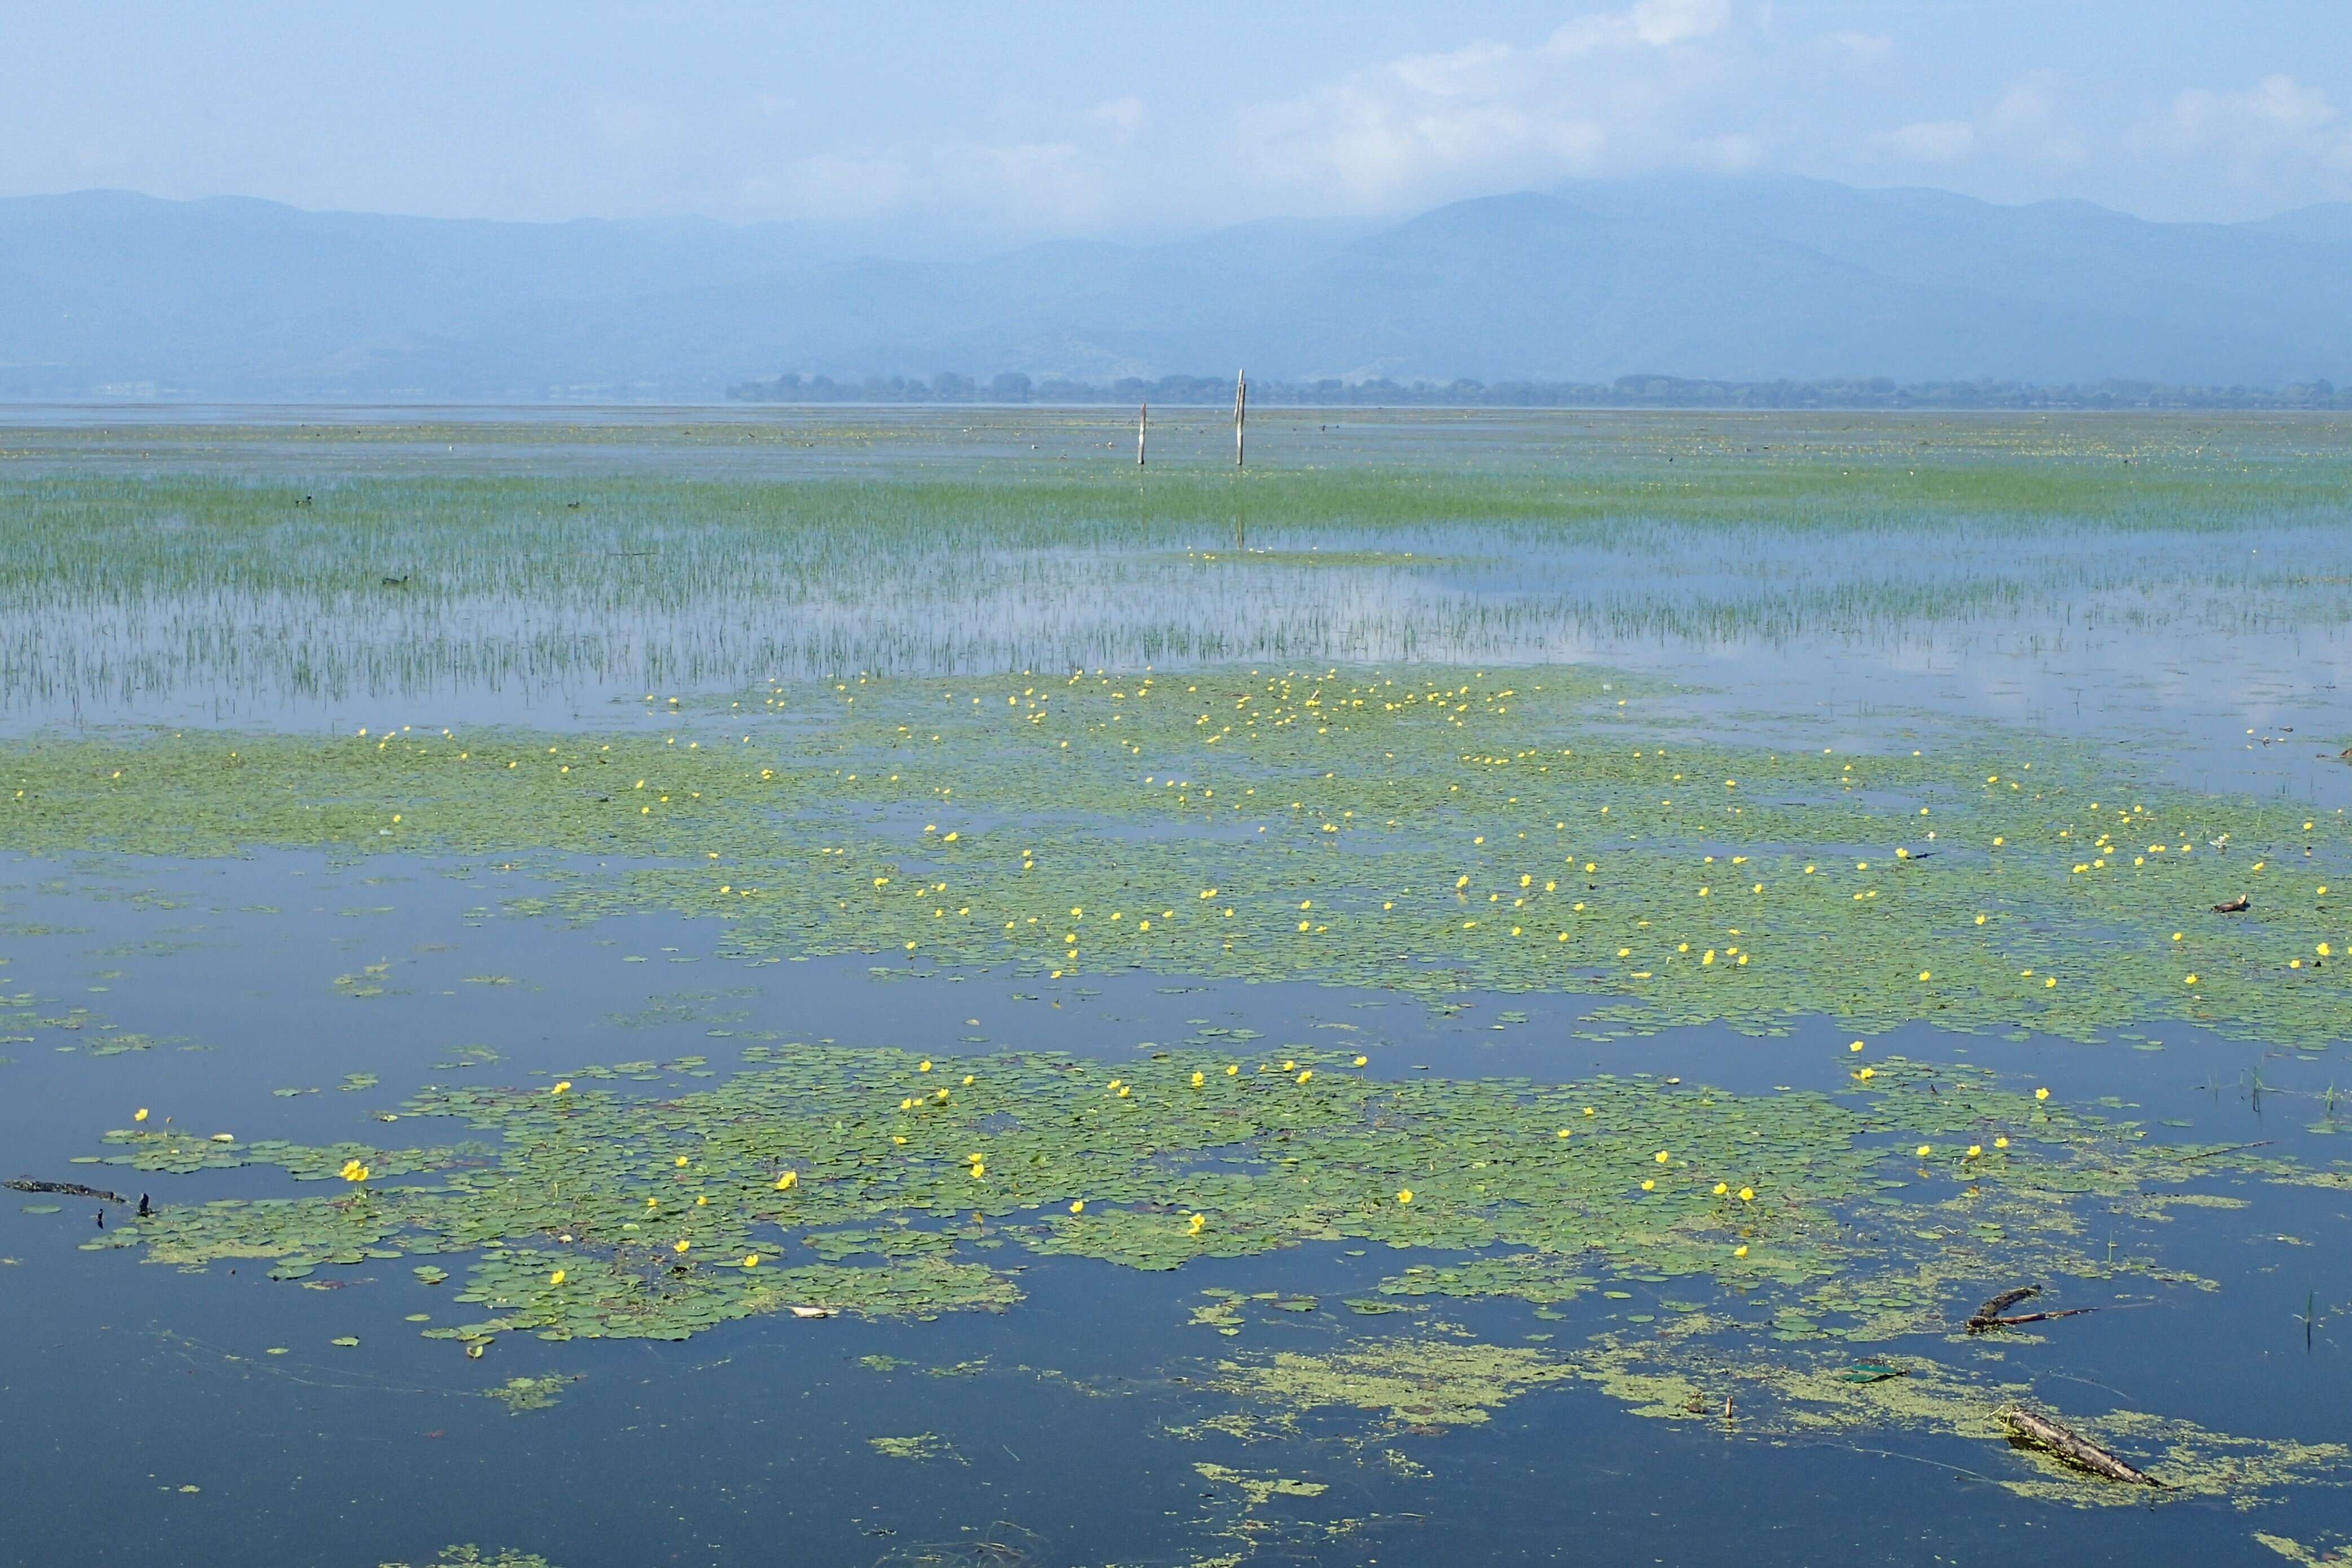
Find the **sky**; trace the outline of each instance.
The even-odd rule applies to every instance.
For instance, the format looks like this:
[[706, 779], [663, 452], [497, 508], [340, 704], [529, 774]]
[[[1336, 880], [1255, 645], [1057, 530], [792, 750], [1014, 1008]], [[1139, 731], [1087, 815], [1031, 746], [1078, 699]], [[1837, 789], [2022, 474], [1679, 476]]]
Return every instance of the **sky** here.
[[2238, 220], [2352, 196], [2352, 5], [2338, 0], [1653, 0], [1435, 5], [1389, 0], [1023, 0], [906, 5], [488, 3], [319, 5], [314, 0], [62, 5], [0, 0], [0, 196], [111, 186], [173, 198], [241, 193], [310, 207], [522, 220], [700, 215], [734, 223], [793, 219], [896, 235], [911, 249], [1045, 235], [1159, 238], [1262, 217], [1402, 215], [1464, 197], [1669, 171], [1809, 175], [1866, 185], [1927, 184], [2003, 203], [2077, 197], [2159, 220]]

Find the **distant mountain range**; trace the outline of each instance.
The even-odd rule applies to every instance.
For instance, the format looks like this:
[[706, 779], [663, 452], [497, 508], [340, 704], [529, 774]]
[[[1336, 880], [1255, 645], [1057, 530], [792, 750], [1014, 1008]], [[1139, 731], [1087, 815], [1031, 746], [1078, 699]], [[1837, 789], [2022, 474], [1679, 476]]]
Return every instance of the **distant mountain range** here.
[[1092, 382], [1248, 369], [1279, 381], [1607, 382], [1630, 374], [1741, 382], [1880, 377], [1904, 382], [2094, 382], [2116, 379], [2221, 387], [2352, 381], [2352, 204], [2234, 225], [2152, 223], [2072, 201], [2004, 207], [1928, 189], [1869, 190], [1795, 179], [1678, 177], [1602, 183], [1453, 204], [1400, 223], [1277, 220], [1150, 246], [1060, 241], [965, 259], [897, 260], [857, 254], [852, 237], [807, 225], [733, 226], [698, 220], [510, 224], [310, 212], [236, 197], [178, 204], [110, 191], [0, 200], [0, 397], [382, 401], [706, 400], [787, 373], [836, 378], [1021, 375]]

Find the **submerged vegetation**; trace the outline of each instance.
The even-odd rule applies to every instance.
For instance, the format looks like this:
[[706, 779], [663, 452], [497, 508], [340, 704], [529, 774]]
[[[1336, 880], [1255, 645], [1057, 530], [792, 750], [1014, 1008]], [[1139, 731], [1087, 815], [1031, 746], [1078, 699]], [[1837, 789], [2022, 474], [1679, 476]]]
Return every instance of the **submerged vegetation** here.
[[407, 1102], [402, 1118], [456, 1118], [498, 1136], [492, 1147], [303, 1147], [131, 1127], [108, 1134], [111, 1163], [160, 1173], [266, 1164], [339, 1188], [326, 1197], [167, 1205], [89, 1241], [185, 1267], [268, 1258], [281, 1280], [371, 1259], [467, 1257], [469, 1274], [457, 1297], [487, 1315], [425, 1333], [476, 1345], [499, 1335], [681, 1338], [730, 1319], [783, 1311], [899, 1315], [1012, 1306], [1022, 1295], [1005, 1248], [1156, 1270], [1317, 1242], [1361, 1241], [1452, 1259], [1404, 1266], [1379, 1288], [1398, 1299], [1512, 1297], [1549, 1304], [1596, 1288], [1598, 1276], [1712, 1282], [1735, 1326], [1784, 1339], [1873, 1340], [1956, 1325], [1974, 1284], [2020, 1277], [2179, 1281], [2152, 1250], [2084, 1249], [2082, 1205], [2153, 1219], [2196, 1182], [2295, 1174], [2242, 1151], [2159, 1144], [2137, 1126], [2075, 1113], [1967, 1069], [1882, 1059], [1835, 1096], [1792, 1091], [1758, 1098], [1639, 1077], [1541, 1085], [1504, 1080], [1381, 1081], [1337, 1052], [1168, 1050], [1120, 1070], [1048, 1053], [948, 1058], [798, 1044], [752, 1048], [761, 1064], [717, 1087], [653, 1098], [562, 1080], [543, 1089], [436, 1089]]
[[[2310, 649], [2350, 624], [2352, 426], [2319, 420], [1299, 416], [1237, 476], [1211, 421], [1174, 415], [1140, 476], [1104, 417], [1033, 409], [902, 416], [715, 415], [709, 423], [90, 429], [0, 435], [0, 850], [33, 868], [0, 937], [53, 957], [65, 899], [179, 905], [119, 875], [312, 878], [242, 913], [326, 915], [329, 884], [374, 883], [287, 1014], [357, 1027], [284, 1029], [237, 1136], [200, 1124], [195, 1074], [236, 1059], [215, 1002], [0, 967], [9, 1082], [143, 1078], [119, 1110], [58, 1109], [44, 1157], [98, 1167], [10, 1220], [79, 1242], [94, 1278], [135, 1256], [289, 1312], [370, 1283], [410, 1322], [335, 1323], [333, 1378], [403, 1354], [434, 1358], [520, 1451], [612, 1416], [662, 1431], [665, 1341], [789, 1352], [771, 1367], [847, 1367], [859, 1420], [778, 1420], [751, 1446], [879, 1471], [902, 1500], [1039, 1458], [961, 1403], [986, 1380], [1087, 1398], [1110, 1435], [1122, 1396], [1176, 1418], [1119, 1434], [1188, 1445], [1146, 1507], [1228, 1568], [1282, 1545], [1356, 1544], [1389, 1519], [1362, 1488], [1454, 1484], [1549, 1406], [1605, 1398], [1661, 1443], [1875, 1446], [2044, 1503], [2252, 1506], [2347, 1473], [2346, 1448], [2196, 1404], [2185, 1379], [2115, 1386], [2137, 1307], [2254, 1301], [2234, 1229], [2295, 1249], [2348, 1184], [2326, 1051], [2350, 1033], [2352, 836]], [[2179, 1084], [2146, 1072], [2086, 1095], [2084, 1063], [2179, 1064], [2233, 1040], [2300, 1058], [2319, 1122], [2186, 1137]], [[2078, 656], [2105, 635], [2172, 657], [2150, 676], [2189, 689], [2266, 639], [2276, 680], [2221, 695], [2221, 789], [2172, 764], [2142, 672]], [[1935, 710], [1773, 685], [1765, 655], [1847, 649], [1865, 687], [1914, 652], [2017, 657]], [[571, 925], [635, 962], [730, 960], [732, 984], [562, 988], [533, 971]], [[2031, 1407], [2161, 1483], [2119, 1488], [2009, 1442], [2003, 1415]], [[428, 865], [467, 887], [439, 990], [402, 983], [394, 942], [454, 936], [401, 881]], [[1538, 997], [1573, 998], [1507, 1043], [1531, 1078], [1486, 1076], [1453, 1024], [1413, 1062], [1397, 1040], [1449, 1015], [1528, 1025]], [[1415, 1004], [1404, 1029], [1305, 1020], [1288, 994], [1216, 982], [1307, 982]], [[1079, 1546], [998, 1523], [884, 1562], [1059, 1561]], [[2261, 1289], [2299, 1305], [2296, 1354], [2323, 1355], [2338, 1311], [2324, 1248]], [[982, 975], [1074, 1034], [952, 1033]], [[874, 1047], [842, 1046], [798, 1005], [845, 976], [872, 1001]], [[90, 956], [163, 958], [239, 928], [204, 894], [178, 926]], [[1093, 1365], [1024, 1341], [1071, 1323], [1076, 1308], [1140, 1333]], [[2147, 1048], [1969, 1066], [1953, 1034]], [[1143, 1043], [1088, 1005], [1150, 989], [1217, 1000], [1152, 1003]], [[709, 1419], [751, 1385], [760, 1427], [783, 1409], [739, 1368], [695, 1385]], [[2338, 1551], [2292, 1517], [2256, 1542], [2296, 1563]], [[2245, 747], [2289, 747], [2301, 775], [2233, 771], [2242, 701]], [[489, 1531], [472, 1519], [363, 1548], [369, 1559]], [[686, 1455], [730, 1501], [757, 1490], [727, 1456]], [[541, 1559], [450, 1546], [437, 1562], [536, 1568]], [[645, 1034], [593, 1062], [599, 1028]], [[2081, 682], [2063, 721], [2049, 672]]]
[[[1906, 643], [1976, 626], [2079, 636], [2100, 628], [2237, 632], [2341, 627], [2352, 554], [2342, 528], [2352, 459], [2342, 423], [2323, 418], [1971, 420], [1927, 416], [1358, 415], [1318, 430], [1290, 415], [1244, 476], [1204, 465], [1214, 433], [1170, 429], [1186, 456], [1138, 474], [1116, 451], [1125, 428], [1106, 415], [1041, 410], [834, 421], [784, 415], [677, 427], [504, 424], [0, 433], [14, 473], [0, 480], [0, 713], [291, 712], [495, 693], [504, 712], [535, 693], [702, 689], [855, 671], [908, 674], [1268, 662], [1550, 662], [1661, 641], [1706, 647], [1860, 638]], [[2248, 553], [2235, 530], [2258, 520], [2267, 548]]]
[[530, 854], [552, 890], [515, 905], [583, 919], [650, 907], [725, 921], [725, 950], [742, 956], [857, 952], [921, 966], [1009, 965], [1057, 980], [1113, 968], [1447, 991], [1579, 990], [1617, 997], [1587, 1028], [1619, 1032], [1720, 1019], [1756, 1032], [1822, 1012], [1869, 1030], [1909, 1021], [2082, 1037], [2171, 1019], [2314, 1048], [2344, 1036], [2351, 927], [2332, 888], [2352, 888], [2352, 835], [2340, 810], [2194, 793], [2154, 782], [2124, 754], [1984, 727], [1935, 726], [1882, 750], [1731, 745], [1673, 737], [1654, 688], [1573, 670], [1422, 670], [1402, 678], [1372, 671], [855, 680], [768, 688], [727, 703], [648, 706], [654, 727], [591, 736], [503, 731], [362, 733], [330, 741], [179, 732], [23, 742], [0, 757], [0, 848], [211, 855], [275, 845], [354, 853]]

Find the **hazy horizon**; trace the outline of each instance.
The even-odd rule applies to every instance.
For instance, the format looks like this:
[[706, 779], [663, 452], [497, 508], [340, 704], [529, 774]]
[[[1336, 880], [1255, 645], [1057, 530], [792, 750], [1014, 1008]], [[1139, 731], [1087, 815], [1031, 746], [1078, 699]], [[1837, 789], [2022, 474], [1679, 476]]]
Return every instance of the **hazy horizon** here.
[[12, 47], [0, 61], [0, 196], [114, 188], [173, 200], [246, 195], [310, 210], [539, 222], [698, 216], [732, 225], [790, 221], [854, 230], [908, 256], [1059, 236], [1151, 242], [1276, 217], [1391, 220], [1451, 202], [1591, 178], [1692, 172], [1810, 176], [1868, 188], [1921, 186], [2009, 205], [2073, 198], [2155, 221], [2237, 221], [2352, 197], [2352, 62], [2331, 6], [2283, 5], [2231, 16], [2189, 5], [1869, 6], [1855, 0], [1639, 0], [1630, 5], [1492, 4], [1464, 10], [1314, 1], [1268, 13], [1222, 4], [1110, 16], [1055, 3], [1001, 16], [964, 10], [700, 7], [691, 26], [653, 13], [533, 5], [320, 14], [273, 2], [177, 13], [58, 12], [15, 2], [0, 7]]

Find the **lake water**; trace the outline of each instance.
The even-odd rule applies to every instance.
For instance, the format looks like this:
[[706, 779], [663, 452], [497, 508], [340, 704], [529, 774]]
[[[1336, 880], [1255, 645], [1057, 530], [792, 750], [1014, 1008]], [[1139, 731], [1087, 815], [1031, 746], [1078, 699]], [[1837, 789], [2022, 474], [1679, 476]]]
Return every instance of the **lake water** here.
[[[2352, 1544], [2352, 1265], [2334, 873], [2346, 876], [2352, 423], [2331, 420], [1268, 413], [1238, 478], [1217, 416], [1155, 410], [1149, 470], [1116, 419], [1055, 411], [106, 412], [21, 415], [0, 442], [0, 1113], [1, 1174], [113, 1190], [128, 1202], [13, 1190], [0, 1207], [2, 1563], [933, 1563], [2323, 1562]], [[2169, 1488], [2091, 1479], [2000, 1436], [2019, 1406], [2059, 1418]], [[904, 1272], [967, 1267], [892, 1308], [828, 1268]], [[2017, 1312], [2097, 1310], [1971, 1335], [1979, 1301], [2032, 1284]], [[1782, 982], [1765, 1000], [1721, 988], [1748, 946]], [[490, 1095], [472, 1129], [416, 1095], [437, 1084]], [[1230, 1094], [1231, 1142], [1202, 1134], [1189, 1092]], [[640, 1334], [646, 1291], [692, 1332]], [[1815, 867], [1856, 881], [1784, 911]], [[1425, 1176], [1380, 1152], [1419, 1137]], [[982, 1110], [994, 1074], [1030, 1097]]]

